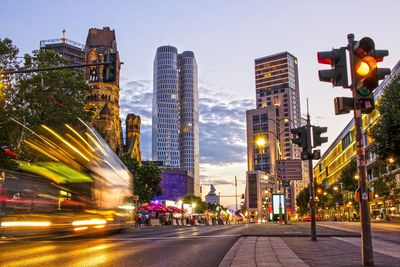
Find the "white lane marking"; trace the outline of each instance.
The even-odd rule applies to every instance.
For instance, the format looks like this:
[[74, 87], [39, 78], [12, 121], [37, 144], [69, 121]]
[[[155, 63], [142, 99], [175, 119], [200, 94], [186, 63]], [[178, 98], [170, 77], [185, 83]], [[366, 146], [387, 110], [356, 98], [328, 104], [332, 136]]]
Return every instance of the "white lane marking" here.
[[[373, 238], [372, 242], [373, 244], [373, 248], [374, 252], [375, 252], [389, 256], [400, 259], [400, 255], [399, 253], [400, 249], [400, 245], [391, 242], [378, 240]], [[350, 238], [336, 237], [332, 237], [335, 239], [340, 240], [344, 242], [349, 243], [356, 246], [361, 247], [361, 238]]]

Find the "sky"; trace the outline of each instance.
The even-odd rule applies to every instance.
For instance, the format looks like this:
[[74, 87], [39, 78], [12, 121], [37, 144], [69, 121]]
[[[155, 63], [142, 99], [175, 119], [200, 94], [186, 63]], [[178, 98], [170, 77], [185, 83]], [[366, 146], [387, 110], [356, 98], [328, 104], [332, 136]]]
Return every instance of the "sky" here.
[[332, 88], [331, 83], [323, 83], [318, 80], [318, 70], [328, 68], [317, 63], [316, 53], [347, 45], [347, 33], [354, 33], [357, 40], [367, 36], [374, 38], [377, 49], [389, 49], [389, 55], [380, 66], [392, 68], [400, 58], [398, 19], [399, 1], [341, 0], [332, 1], [304, 0], [288, 1], [254, 0], [250, 1], [226, 0], [179, 1], [175, 0], [119, 1], [88, 0], [82, 1], [73, 0], [55, 1], [2, 0], [0, 4], [2, 12], [2, 22], [0, 26], [0, 38], [10, 37], [23, 55], [39, 48], [40, 40], [60, 38], [62, 29], [66, 29], [66, 38], [85, 44], [89, 28], [100, 28], [107, 26], [115, 30], [122, 66], [120, 92], [121, 118], [132, 112], [142, 117], [142, 137], [141, 142], [142, 158], [151, 160], [151, 118], [153, 61], [157, 47], [164, 45], [173, 45], [181, 52], [189, 49], [195, 53], [199, 71], [200, 119], [200, 174], [203, 193], [207, 193], [212, 182], [221, 196], [223, 206], [235, 203], [234, 198], [225, 196], [234, 195], [234, 178], [238, 178], [238, 193], [244, 193], [247, 164], [246, 145], [245, 111], [255, 107], [254, 59], [287, 50], [298, 58], [301, 106], [302, 114], [306, 114], [306, 99], [308, 99], [312, 124], [328, 127], [329, 142], [321, 147], [323, 153], [351, 118], [351, 114], [334, 116], [333, 98], [339, 96], [350, 96], [350, 91], [342, 88]]

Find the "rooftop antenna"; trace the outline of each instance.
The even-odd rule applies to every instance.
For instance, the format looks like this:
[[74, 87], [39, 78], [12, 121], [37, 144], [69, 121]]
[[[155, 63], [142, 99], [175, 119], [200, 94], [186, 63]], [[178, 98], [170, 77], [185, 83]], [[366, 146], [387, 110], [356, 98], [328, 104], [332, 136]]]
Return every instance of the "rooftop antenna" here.
[[64, 27], [62, 31], [62, 35], [61, 42], [64, 43], [65, 43], [66, 38], [65, 37], [66, 30]]

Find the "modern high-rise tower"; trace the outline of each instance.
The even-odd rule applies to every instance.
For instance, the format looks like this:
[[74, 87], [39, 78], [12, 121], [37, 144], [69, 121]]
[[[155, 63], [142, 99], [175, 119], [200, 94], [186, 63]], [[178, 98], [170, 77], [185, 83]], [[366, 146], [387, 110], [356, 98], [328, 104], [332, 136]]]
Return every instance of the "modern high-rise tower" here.
[[[291, 143], [291, 137], [290, 130], [301, 125], [298, 73], [297, 59], [291, 54], [287, 52], [280, 53], [256, 59], [255, 63], [256, 109], [247, 111], [246, 115], [247, 121], [247, 134], [248, 168], [248, 172], [261, 171], [276, 176], [277, 169], [275, 164], [277, 159], [292, 159], [299, 158], [300, 150]], [[294, 211], [294, 196], [290, 195], [293, 190], [289, 188], [287, 196], [287, 206]], [[262, 142], [257, 142], [261, 139], [265, 140]], [[295, 186], [293, 182], [291, 186]]]
[[189, 175], [193, 176], [194, 182], [194, 187], [193, 191], [196, 195], [200, 195], [199, 168], [199, 107], [197, 63], [193, 52], [187, 51], [178, 54], [177, 48], [170, 46], [162, 46], [157, 49], [154, 64], [152, 126], [152, 157], [154, 161], [163, 161], [163, 167], [180, 169], [187, 171]]

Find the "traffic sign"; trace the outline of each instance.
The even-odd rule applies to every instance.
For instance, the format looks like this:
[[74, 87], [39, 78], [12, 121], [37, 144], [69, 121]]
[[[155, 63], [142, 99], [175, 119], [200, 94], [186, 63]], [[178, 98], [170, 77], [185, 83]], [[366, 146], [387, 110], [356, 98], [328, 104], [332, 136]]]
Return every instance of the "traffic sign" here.
[[277, 163], [277, 168], [278, 180], [284, 180], [282, 181], [289, 180], [287, 181], [294, 180], [302, 180], [302, 161], [299, 159], [290, 159], [288, 160], [278, 160]]

